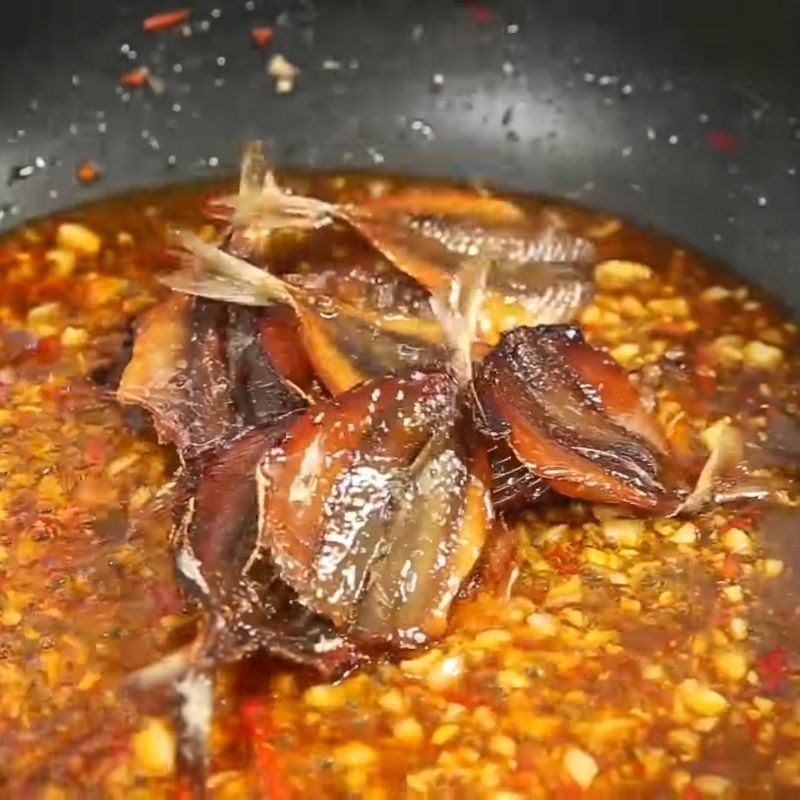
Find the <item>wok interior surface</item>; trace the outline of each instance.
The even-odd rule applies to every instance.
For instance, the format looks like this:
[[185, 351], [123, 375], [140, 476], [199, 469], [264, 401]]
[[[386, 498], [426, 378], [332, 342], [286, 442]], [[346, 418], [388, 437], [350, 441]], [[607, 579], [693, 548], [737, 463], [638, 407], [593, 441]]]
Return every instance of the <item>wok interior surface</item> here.
[[[26, 218], [133, 187], [168, 183], [234, 171], [242, 139], [266, 138], [279, 164], [339, 168], [364, 167], [490, 181], [513, 188], [574, 199], [670, 233], [732, 266], [798, 309], [796, 211], [800, 197], [796, 87], [800, 74], [794, 39], [800, 8], [790, 0], [751, 4], [659, 0], [645, 5], [616, 0], [593, 2], [374, 2], [193, 2], [190, 37], [176, 29], [144, 34], [141, 20], [166, 8], [158, 1], [36, 0], [9, 8], [0, 43], [13, 68], [0, 74], [0, 227], [8, 229]], [[293, 93], [276, 96], [264, 63], [279, 52], [301, 69]], [[120, 86], [121, 75], [143, 65], [164, 81], [164, 94]], [[76, 170], [86, 158], [97, 163], [103, 179], [87, 186], [75, 181]], [[265, 52], [252, 43], [251, 28], [267, 25], [275, 34]], [[31, 177], [15, 179], [26, 165]]]
[[[726, 263], [796, 313], [799, 77], [793, 41], [800, 12], [794, 3], [192, 3], [191, 37], [176, 31], [147, 36], [141, 20], [165, 9], [155, 2], [17, 4], [0, 32], [0, 46], [16, 67], [0, 71], [0, 229], [129, 188], [208, 178], [233, 170], [239, 141], [251, 136], [266, 138], [279, 164], [444, 175], [571, 199], [673, 234]], [[466, 797], [572, 791], [592, 770], [594, 791], [641, 781], [652, 796], [791, 797], [798, 787], [796, 516], [711, 515], [696, 530], [603, 518], [603, 510], [551, 508], [526, 521], [525, 579], [514, 599], [501, 606], [486, 598], [466, 606], [455, 615], [457, 632], [426, 660], [378, 668], [332, 689], [259, 663], [229, 681], [216, 750], [219, 792], [293, 791], [313, 779], [323, 795], [438, 796], [444, 775], [457, 775]], [[3, 243], [3, 533], [0, 540], [0, 787], [96, 785], [98, 794], [173, 790], [166, 697], [119, 698], [122, 676], [181, 644], [189, 635], [182, 597], [174, 590], [163, 525], [158, 520], [131, 531], [131, 513], [141, 511], [172, 469], [171, 456], [143, 433], [143, 418], [121, 414], [105, 392], [84, 377], [113, 381], [106, 371], [126, 336], [121, 326], [155, 299], [164, 221], [196, 221], [195, 201], [182, 194], [148, 195], [68, 216], [85, 220], [103, 236], [102, 256], [59, 278], [43, 255], [55, 242], [56, 222], [46, 221]], [[690, 399], [690, 418], [706, 422], [725, 415], [767, 418], [774, 446], [764, 458], [797, 464], [796, 368], [793, 327], [754, 290], [711, 311], [696, 298], [717, 284], [735, 293], [740, 286], [725, 276], [712, 281], [693, 269], [707, 262], [625, 226], [598, 243], [602, 254], [648, 263], [677, 296], [640, 299], [646, 320], [621, 293], [594, 305], [588, 331], [609, 350], [633, 343], [648, 357], [652, 348], [695, 348], [700, 337], [722, 342], [731, 380], [714, 385], [713, 402]], [[770, 341], [787, 353], [780, 369], [753, 373], [743, 353], [750, 341]], [[281, 52], [301, 69], [293, 93], [276, 96], [264, 63]], [[120, 76], [140, 64], [164, 79], [164, 94], [120, 87]], [[659, 323], [646, 300], [690, 298], [686, 319], [665, 313]], [[253, 47], [250, 29], [271, 24], [276, 32], [267, 52]], [[601, 232], [610, 216], [574, 212], [572, 222]], [[757, 549], [750, 555], [725, 550], [744, 530]], [[86, 185], [75, 174], [90, 159], [101, 177]], [[447, 675], [464, 669], [464, 678], [449, 686]]]

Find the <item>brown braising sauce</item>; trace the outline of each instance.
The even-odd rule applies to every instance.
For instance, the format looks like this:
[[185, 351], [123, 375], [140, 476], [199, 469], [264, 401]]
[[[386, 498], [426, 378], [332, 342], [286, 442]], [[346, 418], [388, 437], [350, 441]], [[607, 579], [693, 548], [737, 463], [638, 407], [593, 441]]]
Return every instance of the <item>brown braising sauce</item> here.
[[[544, 502], [513, 520], [520, 545], [519, 573], [508, 595], [492, 586], [457, 604], [447, 638], [423, 652], [365, 667], [336, 685], [317, 684], [304, 672], [262, 659], [224, 673], [219, 694], [209, 793], [218, 798], [549, 798], [778, 798], [800, 791], [800, 516], [790, 508], [744, 501], [686, 520], [630, 516], [620, 509], [562, 500]], [[202, 228], [201, 202], [220, 187], [203, 186], [133, 194], [30, 225], [0, 239], [0, 795], [7, 797], [174, 797], [175, 745], [168, 692], [123, 692], [125, 676], [167, 654], [192, 638], [195, 612], [176, 587], [167, 540], [167, 522], [152, 501], [175, 467], [175, 454], [158, 444], [143, 413], [119, 407], [113, 391], [134, 318], [167, 292], [153, 278], [167, 267], [163, 254], [168, 223]], [[665, 431], [711, 443], [726, 419], [742, 429], [754, 468], [794, 470], [800, 463], [800, 363], [796, 327], [758, 292], [685, 249], [605, 215], [550, 203], [572, 230], [592, 240], [599, 252], [596, 295], [579, 320], [588, 339], [633, 373]], [[341, 282], [338, 295], [361, 291], [368, 275], [376, 293], [397, 291], [398, 274], [350, 231], [338, 225], [313, 234], [293, 233], [275, 247], [274, 263]], [[289, 181], [297, 188], [329, 199], [357, 198], [393, 183], [362, 176], [311, 175]], [[543, 201], [514, 198], [534, 208]]]

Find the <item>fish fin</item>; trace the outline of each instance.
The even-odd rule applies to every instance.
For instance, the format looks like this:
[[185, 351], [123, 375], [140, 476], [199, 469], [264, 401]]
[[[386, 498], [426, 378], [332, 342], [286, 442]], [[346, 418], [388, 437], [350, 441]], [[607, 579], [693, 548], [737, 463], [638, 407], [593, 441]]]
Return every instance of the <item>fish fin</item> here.
[[258, 194], [263, 187], [269, 168], [265, 154], [264, 142], [260, 140], [251, 140], [244, 143], [242, 154], [240, 168], [239, 196]]
[[744, 448], [741, 434], [738, 429], [729, 424], [721, 429], [697, 480], [695, 487], [679, 506], [674, 514], [687, 514], [695, 513], [714, 499], [715, 490], [720, 482], [734, 473], [740, 466], [744, 458]]
[[[582, 252], [580, 247], [576, 246], [574, 258], [566, 261], [551, 261], [544, 258], [518, 263], [508, 259], [498, 258], [490, 280], [490, 288], [498, 293], [519, 297], [537, 305], [539, 319], [549, 319], [548, 314], [559, 316], [565, 312], [558, 305], [585, 303], [591, 296], [594, 288], [592, 279], [593, 257], [589, 251]], [[541, 321], [536, 324], [556, 324]], [[570, 297], [561, 297], [570, 292]], [[551, 306], [557, 306], [553, 311]]]
[[[552, 489], [567, 496], [598, 502], [632, 505], [646, 510], [659, 510], [675, 497], [664, 481], [666, 471], [663, 457], [648, 441], [634, 434], [603, 401], [598, 381], [625, 391], [628, 378], [620, 366], [597, 363], [602, 354], [589, 352], [579, 371], [576, 356], [592, 346], [585, 343], [579, 329], [571, 326], [517, 327], [504, 334], [499, 343], [484, 359], [476, 373], [474, 384], [481, 429], [494, 439], [506, 439], [514, 456], [536, 475], [545, 479]], [[634, 394], [628, 405], [639, 405]]]
[[431, 307], [442, 328], [445, 341], [451, 349], [453, 368], [459, 380], [466, 384], [472, 379], [472, 344], [476, 334], [479, 312], [483, 303], [489, 273], [494, 263], [483, 259], [468, 259], [464, 264], [458, 275], [446, 286], [431, 294]]
[[733, 425], [726, 425], [720, 432], [702, 469], [694, 489], [677, 508], [673, 516], [695, 514], [706, 510], [713, 505], [721, 505], [741, 501], [765, 501], [772, 504], [792, 507], [794, 502], [777, 476], [764, 477], [749, 469], [746, 462], [744, 441], [741, 431]]
[[204, 241], [194, 234], [184, 232], [173, 235], [175, 242], [181, 248], [177, 254], [184, 267], [177, 272], [160, 279], [162, 283], [179, 292], [242, 305], [263, 306], [280, 303], [295, 307], [295, 301], [286, 284], [279, 278]]
[[191, 662], [191, 654], [195, 646], [191, 644], [169, 654], [162, 658], [137, 670], [129, 675], [125, 681], [125, 686], [133, 690], [146, 691], [173, 683], [181, 678], [189, 671]]
[[205, 798], [209, 758], [208, 745], [213, 717], [214, 703], [215, 676], [213, 667], [203, 667], [194, 665], [175, 684], [178, 701], [177, 721], [179, 734], [179, 771], [186, 776], [193, 798]]
[[280, 187], [275, 179], [273, 171], [264, 155], [263, 142], [251, 141], [244, 145], [240, 174], [240, 185], [238, 195], [223, 196], [214, 200], [212, 205], [220, 217], [228, 219], [235, 228], [248, 228], [248, 235], [253, 238], [259, 238], [277, 229], [290, 227], [299, 228], [315, 228], [328, 224], [337, 214], [337, 206], [316, 198], [293, 194]]
[[588, 303], [594, 292], [592, 271], [596, 258], [595, 247], [588, 241], [559, 230], [549, 229], [530, 243], [529, 259], [523, 261], [498, 257], [498, 262], [491, 275], [488, 288], [507, 314], [517, 307], [522, 314], [520, 320], [528, 324], [557, 324], [572, 321], [580, 309]]
[[176, 699], [175, 719], [178, 737], [178, 772], [182, 779], [187, 782], [192, 798], [198, 799], [206, 797], [206, 783], [209, 759], [208, 746], [213, 717], [215, 682], [215, 667], [213, 661], [207, 657], [208, 645], [202, 635], [185, 647], [135, 672], [126, 679], [126, 687], [135, 692], [148, 692], [167, 685], [172, 685]]
[[539, 272], [541, 281], [548, 283], [555, 279], [572, 278], [585, 275], [587, 270], [593, 266], [597, 258], [596, 247], [588, 240], [550, 224], [546, 225], [532, 241], [527, 249], [527, 260], [519, 265], [528, 271]]
[[362, 206], [370, 213], [394, 213], [410, 215], [428, 215], [475, 219], [487, 225], [519, 224], [525, 221], [525, 211], [519, 206], [510, 200], [498, 197], [474, 187], [468, 189], [427, 185], [424, 189], [418, 188], [393, 189], [376, 197], [371, 197], [362, 202]]
[[[129, 539], [142, 534], [146, 529], [150, 529], [170, 522], [177, 509], [187, 502], [192, 488], [192, 482], [185, 470], [185, 465], [182, 464], [175, 475], [168, 482], [158, 489], [150, 500], [136, 512], [131, 514]], [[183, 461], [184, 452], [179, 452], [178, 457]]]

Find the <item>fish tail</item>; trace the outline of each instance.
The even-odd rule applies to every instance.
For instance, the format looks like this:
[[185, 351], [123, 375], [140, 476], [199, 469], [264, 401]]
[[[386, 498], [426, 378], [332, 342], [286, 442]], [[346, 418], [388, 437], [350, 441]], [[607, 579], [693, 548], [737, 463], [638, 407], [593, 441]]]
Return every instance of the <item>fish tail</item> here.
[[316, 198], [290, 193], [279, 186], [274, 177], [274, 173], [265, 156], [262, 142], [255, 140], [246, 143], [243, 150], [240, 172], [239, 194], [217, 198], [211, 203], [216, 217], [230, 221], [234, 228], [245, 229], [251, 237], [258, 238], [266, 235], [273, 230], [284, 228], [315, 228], [329, 223], [339, 212], [335, 205]]
[[280, 304], [295, 305], [294, 298], [283, 280], [204, 241], [194, 234], [182, 232], [173, 236], [180, 249], [178, 256], [184, 267], [177, 272], [161, 278], [161, 282], [178, 292], [242, 305], [261, 306]]
[[755, 474], [747, 465], [743, 438], [740, 430], [732, 425], [726, 425], [720, 432], [708, 456], [694, 488], [678, 507], [672, 516], [687, 514], [696, 514], [711, 507], [737, 502], [762, 501], [775, 505], [794, 507], [795, 502], [788, 491], [786, 483], [775, 475], [766, 476]]
[[257, 194], [263, 187], [269, 168], [265, 154], [264, 142], [260, 140], [251, 140], [244, 143], [242, 154], [240, 170], [239, 195]]

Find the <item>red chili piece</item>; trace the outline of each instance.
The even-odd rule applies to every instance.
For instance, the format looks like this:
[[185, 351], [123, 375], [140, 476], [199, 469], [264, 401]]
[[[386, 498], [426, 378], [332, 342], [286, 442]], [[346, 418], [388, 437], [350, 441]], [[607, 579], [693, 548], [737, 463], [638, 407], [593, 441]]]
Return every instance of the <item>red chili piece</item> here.
[[720, 533], [724, 533], [733, 528], [746, 528], [752, 525], [753, 520], [749, 517], [742, 515], [740, 515], [731, 519], [720, 528]]
[[737, 138], [726, 132], [718, 130], [710, 130], [707, 136], [709, 144], [714, 150], [721, 152], [730, 152], [736, 149], [738, 145]]
[[745, 716], [744, 718], [745, 724], [752, 739], [757, 740], [761, 729], [761, 725], [759, 720], [754, 720], [749, 717]]
[[122, 75], [119, 82], [123, 86], [130, 88], [139, 88], [145, 85], [148, 74], [147, 69], [143, 67], [138, 67]]
[[788, 672], [786, 651], [781, 647], [776, 647], [759, 658], [756, 662], [756, 670], [761, 680], [763, 687], [770, 692], [777, 692], [782, 688], [787, 678]]
[[187, 8], [159, 13], [151, 16], [145, 19], [143, 23], [143, 31], [150, 33], [157, 32], [186, 22], [190, 17], [190, 10]]
[[732, 555], [727, 555], [721, 565], [720, 572], [722, 576], [729, 580], [736, 580], [739, 576], [739, 564], [737, 559]]
[[468, 11], [473, 21], [479, 24], [486, 24], [492, 20], [492, 11], [487, 7], [478, 3], [470, 3], [468, 6]]
[[99, 175], [99, 171], [93, 162], [89, 161], [84, 161], [79, 167], [76, 174], [78, 181], [84, 184], [92, 183], [98, 179]]
[[61, 342], [59, 336], [54, 335], [44, 337], [38, 341], [36, 349], [36, 354], [40, 361], [47, 363], [52, 362], [61, 356]]
[[105, 460], [106, 450], [106, 443], [103, 439], [97, 438], [92, 438], [86, 443], [85, 454], [87, 461], [94, 466], [98, 466]]
[[276, 756], [276, 750], [272, 742], [274, 731], [271, 724], [269, 710], [265, 702], [258, 698], [246, 701], [241, 708], [242, 718], [250, 740], [261, 784], [262, 796], [265, 800], [288, 800], [289, 794], [285, 779], [277, 763]]
[[267, 26], [253, 28], [251, 34], [254, 42], [258, 48], [262, 49], [266, 47], [273, 38], [274, 32], [272, 28]]

